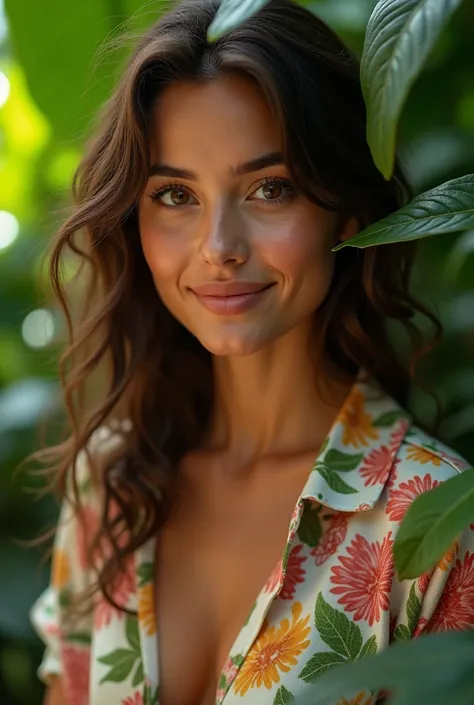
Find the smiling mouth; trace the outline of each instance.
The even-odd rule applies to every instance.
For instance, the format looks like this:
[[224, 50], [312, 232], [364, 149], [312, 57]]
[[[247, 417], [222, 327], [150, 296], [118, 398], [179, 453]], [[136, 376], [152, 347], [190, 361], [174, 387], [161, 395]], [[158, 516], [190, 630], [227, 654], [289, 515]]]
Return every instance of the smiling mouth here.
[[238, 315], [244, 313], [259, 304], [269, 290], [274, 286], [275, 282], [267, 284], [255, 284], [235, 282], [231, 283], [218, 282], [203, 286], [192, 290], [197, 299], [207, 310], [218, 315]]

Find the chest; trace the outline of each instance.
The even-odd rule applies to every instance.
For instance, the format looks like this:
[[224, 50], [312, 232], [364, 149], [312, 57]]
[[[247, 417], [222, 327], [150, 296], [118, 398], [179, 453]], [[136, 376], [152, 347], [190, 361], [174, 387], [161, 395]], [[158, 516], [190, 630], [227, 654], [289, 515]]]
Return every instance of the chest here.
[[262, 483], [250, 487], [238, 484], [230, 484], [227, 489], [207, 487], [188, 498], [162, 531], [157, 551], [155, 584], [159, 642], [160, 705], [213, 705], [222, 668], [235, 641], [246, 622], [257, 598], [281, 559], [285, 548], [291, 517], [301, 489], [301, 481], [296, 477], [291, 481], [273, 483], [272, 491]]

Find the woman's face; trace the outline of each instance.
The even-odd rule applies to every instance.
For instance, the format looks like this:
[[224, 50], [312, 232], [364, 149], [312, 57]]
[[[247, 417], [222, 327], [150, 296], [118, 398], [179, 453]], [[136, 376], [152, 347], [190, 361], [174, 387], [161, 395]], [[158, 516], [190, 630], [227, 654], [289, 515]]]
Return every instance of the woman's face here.
[[282, 139], [279, 126], [258, 89], [250, 80], [238, 77], [227, 77], [202, 84], [178, 83], [165, 88], [157, 101], [153, 116], [150, 175], [139, 205], [139, 223], [142, 248], [160, 297], [171, 313], [214, 355], [245, 355], [258, 351], [296, 327], [310, 324], [313, 315], [325, 298], [333, 276], [334, 256], [330, 248], [343, 234], [338, 231], [338, 216], [314, 205], [296, 191], [282, 158]]

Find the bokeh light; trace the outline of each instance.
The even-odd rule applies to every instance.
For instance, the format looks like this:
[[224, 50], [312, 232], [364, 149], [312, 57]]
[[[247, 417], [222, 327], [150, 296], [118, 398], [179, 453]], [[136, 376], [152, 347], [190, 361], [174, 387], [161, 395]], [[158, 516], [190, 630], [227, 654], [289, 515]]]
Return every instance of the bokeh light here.
[[20, 230], [20, 225], [18, 219], [11, 213], [7, 211], [0, 211], [0, 250], [7, 248], [14, 242], [18, 235]]
[[5, 74], [0, 71], [0, 108], [6, 103], [9, 97], [10, 93], [10, 84], [9, 80]]
[[53, 339], [55, 332], [55, 324], [53, 315], [49, 310], [40, 308], [32, 311], [26, 316], [23, 322], [21, 331], [24, 342], [31, 348], [42, 348], [49, 344]]

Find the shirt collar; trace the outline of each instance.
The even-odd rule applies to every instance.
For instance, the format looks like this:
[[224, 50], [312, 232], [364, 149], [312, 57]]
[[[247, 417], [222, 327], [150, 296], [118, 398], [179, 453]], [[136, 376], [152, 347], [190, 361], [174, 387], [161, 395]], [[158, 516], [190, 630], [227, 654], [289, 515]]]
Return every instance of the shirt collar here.
[[367, 381], [359, 379], [350, 392], [317, 456], [311, 473], [301, 495], [300, 500], [310, 499], [338, 511], [353, 512], [371, 510], [379, 498], [387, 482], [400, 446], [412, 422], [408, 413], [373, 380]]

